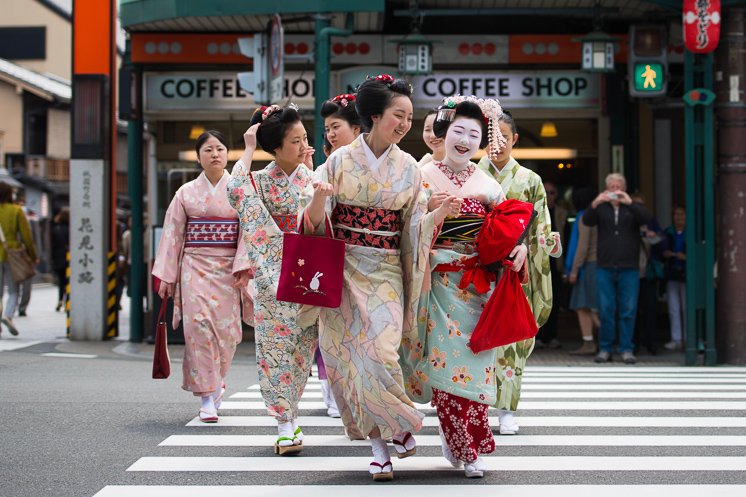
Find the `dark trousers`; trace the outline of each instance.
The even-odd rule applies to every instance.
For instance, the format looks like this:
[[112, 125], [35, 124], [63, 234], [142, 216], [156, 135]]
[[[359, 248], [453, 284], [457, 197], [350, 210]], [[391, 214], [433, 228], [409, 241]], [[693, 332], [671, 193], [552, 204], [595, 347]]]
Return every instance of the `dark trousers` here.
[[65, 296], [66, 276], [66, 266], [61, 268], [54, 268], [54, 273], [57, 280], [58, 290], [58, 301], [63, 302]]
[[638, 305], [638, 314], [635, 343], [646, 347], [650, 353], [655, 353], [657, 349], [656, 341], [657, 329], [658, 289], [658, 280], [654, 279], [641, 278]]

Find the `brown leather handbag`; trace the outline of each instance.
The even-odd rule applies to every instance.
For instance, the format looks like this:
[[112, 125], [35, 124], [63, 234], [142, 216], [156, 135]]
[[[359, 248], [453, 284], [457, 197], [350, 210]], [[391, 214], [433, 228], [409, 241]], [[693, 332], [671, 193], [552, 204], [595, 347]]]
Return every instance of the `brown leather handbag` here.
[[32, 277], [36, 274], [35, 266], [23, 244], [18, 248], [9, 248], [2, 226], [0, 226], [0, 240], [7, 254], [7, 261], [10, 267], [11, 277], [15, 283], [20, 283]]

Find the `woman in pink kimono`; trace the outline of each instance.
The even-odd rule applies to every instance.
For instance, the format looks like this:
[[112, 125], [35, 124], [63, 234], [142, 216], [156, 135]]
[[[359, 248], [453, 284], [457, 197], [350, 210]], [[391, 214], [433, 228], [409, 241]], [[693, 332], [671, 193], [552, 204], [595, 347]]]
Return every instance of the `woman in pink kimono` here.
[[183, 185], [176, 193], [166, 213], [161, 239], [152, 274], [160, 279], [159, 294], [164, 301], [173, 295], [174, 301], [173, 327], [183, 320], [185, 341], [182, 388], [201, 398], [199, 417], [202, 422], [211, 423], [218, 422], [217, 410], [220, 406], [225, 389], [224, 380], [228, 373], [237, 345], [241, 340], [241, 289], [245, 288], [248, 280], [249, 263], [239, 230], [236, 212], [228, 203], [225, 193], [231, 175], [225, 170], [228, 150], [227, 143], [221, 132], [210, 130], [202, 134], [196, 141], [198, 160], [203, 170], [197, 179]]
[[356, 108], [363, 124], [371, 130], [335, 152], [318, 171], [319, 179], [308, 193], [311, 200], [301, 216], [308, 232], [323, 232], [325, 216], [331, 220], [335, 237], [345, 240], [346, 246], [342, 299], [339, 309], [321, 308], [319, 317], [320, 345], [330, 383], [339, 407], [348, 437], [352, 439], [370, 438], [373, 456], [369, 471], [375, 481], [393, 479], [393, 470], [385, 438], [393, 437], [394, 448], [400, 458], [412, 455], [417, 450], [411, 432], [421, 430], [423, 416], [406, 395], [399, 358], [400, 342], [416, 338], [416, 311], [434, 225], [432, 217], [427, 215], [427, 201], [416, 160], [398, 148], [397, 144], [411, 128], [413, 110], [410, 84], [386, 75], [363, 81], [357, 92]]
[[[254, 321], [255, 325], [256, 354], [260, 389], [268, 412], [278, 422], [278, 438], [274, 445], [274, 452], [282, 456], [302, 451], [303, 432], [297, 422], [299, 402], [309, 376], [317, 340], [317, 328], [313, 324], [304, 330], [296, 322], [299, 305], [276, 300], [276, 296], [282, 260], [283, 232], [295, 232], [301, 191], [310, 186], [312, 181], [311, 160], [314, 149], [308, 146], [306, 131], [295, 107], [281, 108], [275, 105], [257, 111], [252, 120], [252, 125], [244, 136], [246, 146], [243, 156], [234, 166], [232, 179], [228, 187], [229, 202], [238, 212], [242, 231], [247, 239], [248, 255], [255, 267]], [[267, 152], [275, 157], [263, 170], [250, 172], [250, 164], [257, 143]]]

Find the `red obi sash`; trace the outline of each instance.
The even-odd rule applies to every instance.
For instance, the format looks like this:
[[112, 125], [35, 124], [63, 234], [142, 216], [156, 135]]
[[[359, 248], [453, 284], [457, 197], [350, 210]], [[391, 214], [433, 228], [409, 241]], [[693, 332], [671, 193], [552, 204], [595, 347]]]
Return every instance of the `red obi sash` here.
[[349, 244], [384, 249], [399, 249], [401, 238], [402, 221], [400, 212], [386, 209], [368, 208], [343, 204], [337, 204], [331, 216], [334, 229], [334, 236]]
[[238, 244], [239, 224], [238, 220], [234, 218], [206, 217], [191, 217], [187, 219], [185, 247], [207, 247], [230, 248], [236, 249]]
[[273, 215], [272, 217], [278, 227], [284, 232], [297, 232], [297, 215]]

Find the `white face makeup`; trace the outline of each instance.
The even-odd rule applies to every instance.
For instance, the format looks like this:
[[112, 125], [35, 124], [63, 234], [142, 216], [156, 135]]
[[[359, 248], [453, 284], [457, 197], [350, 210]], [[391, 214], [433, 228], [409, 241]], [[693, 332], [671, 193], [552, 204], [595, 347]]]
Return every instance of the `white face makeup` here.
[[481, 123], [471, 118], [457, 116], [448, 129], [445, 138], [445, 150], [446, 158], [444, 162], [450, 166], [454, 166], [458, 168], [465, 166], [468, 162], [477, 152], [482, 138], [482, 127]]

